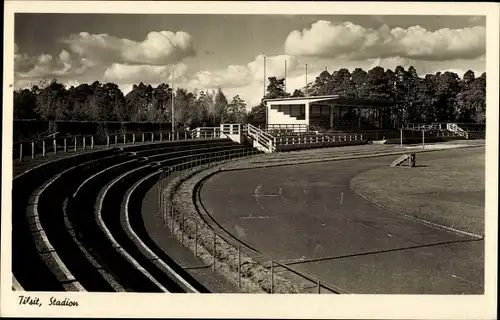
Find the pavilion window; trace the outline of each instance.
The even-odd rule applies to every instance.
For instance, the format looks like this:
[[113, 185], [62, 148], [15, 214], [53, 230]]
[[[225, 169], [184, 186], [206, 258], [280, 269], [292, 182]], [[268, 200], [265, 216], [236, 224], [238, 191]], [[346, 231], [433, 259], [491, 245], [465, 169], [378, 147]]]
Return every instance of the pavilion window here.
[[329, 110], [330, 112], [330, 106], [326, 105], [322, 105], [324, 106], [321, 106], [321, 115], [328, 115], [330, 114]]
[[321, 115], [321, 110], [320, 106], [316, 105], [312, 105], [314, 106], [311, 106], [311, 114], [314, 115]]
[[299, 116], [296, 118], [299, 120], [305, 120], [305, 105], [300, 105], [299, 110]]

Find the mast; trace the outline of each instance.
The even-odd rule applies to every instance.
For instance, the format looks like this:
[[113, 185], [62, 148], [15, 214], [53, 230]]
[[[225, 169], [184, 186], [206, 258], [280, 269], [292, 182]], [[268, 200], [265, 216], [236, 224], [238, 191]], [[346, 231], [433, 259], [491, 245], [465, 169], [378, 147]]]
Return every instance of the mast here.
[[308, 65], [306, 64], [305, 78], [306, 82], [305, 93], [306, 97], [308, 97], [308, 78], [307, 80], [308, 74], [306, 73], [308, 73], [307, 69]]
[[263, 70], [265, 71], [263, 71], [264, 79], [263, 77], [264, 82], [263, 87], [264, 85], [263, 90], [263, 98], [265, 97], [266, 93], [266, 56], [264, 56], [264, 66]]
[[171, 120], [172, 124], [171, 125], [172, 129], [172, 133], [173, 133], [175, 129], [174, 106], [174, 72], [173, 68], [171, 73], [172, 81], [172, 91], [171, 108]]
[[287, 61], [285, 58], [285, 66], [284, 81], [284, 91], [286, 94], [287, 90]]

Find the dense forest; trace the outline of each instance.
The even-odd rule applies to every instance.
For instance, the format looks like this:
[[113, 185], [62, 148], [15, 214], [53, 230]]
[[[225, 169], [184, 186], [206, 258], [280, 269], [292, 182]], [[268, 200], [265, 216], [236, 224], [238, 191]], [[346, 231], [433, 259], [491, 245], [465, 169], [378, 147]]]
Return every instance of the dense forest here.
[[14, 92], [14, 119], [62, 120], [99, 121], [116, 121], [162, 123], [171, 123], [172, 97], [174, 101], [175, 122], [187, 126], [195, 126], [205, 123], [236, 122], [243, 122], [246, 115], [246, 103], [238, 96], [233, 97], [231, 101], [228, 101], [222, 90], [212, 91], [191, 92], [182, 88], [177, 88], [172, 96], [172, 88], [167, 84], [163, 83], [155, 87], [142, 83], [133, 86], [132, 90], [125, 96], [115, 83], [101, 83], [97, 81], [91, 84], [82, 84], [76, 87], [67, 88], [55, 79], [46, 84]]
[[[222, 122], [249, 122], [257, 124], [265, 122], [264, 104], [254, 106], [247, 112], [247, 103], [238, 96], [228, 99], [222, 90], [191, 92], [182, 88], [177, 88], [174, 93], [168, 83], [162, 83], [156, 87], [142, 83], [133, 86], [132, 90], [125, 95], [116, 84], [95, 82], [68, 88], [55, 80], [25, 89], [14, 91], [14, 119], [20, 119], [96, 121], [121, 121], [163, 123], [171, 123], [172, 97], [174, 101], [175, 124], [187, 127], [218, 124]], [[284, 91], [284, 79], [269, 77], [266, 98], [338, 94], [350, 98], [357, 98], [398, 101], [396, 113], [400, 123], [425, 122], [443, 122], [450, 121], [484, 123], [486, 111], [485, 97], [486, 85], [486, 73], [481, 74], [478, 78], [472, 71], [467, 71], [461, 79], [456, 73], [450, 72], [431, 74], [419, 77], [415, 68], [410, 67], [406, 71], [402, 66], [392, 70], [375, 67], [367, 72], [357, 67], [351, 74], [346, 68], [329, 73], [325, 70], [312, 82], [303, 88], [295, 90], [292, 94]]]

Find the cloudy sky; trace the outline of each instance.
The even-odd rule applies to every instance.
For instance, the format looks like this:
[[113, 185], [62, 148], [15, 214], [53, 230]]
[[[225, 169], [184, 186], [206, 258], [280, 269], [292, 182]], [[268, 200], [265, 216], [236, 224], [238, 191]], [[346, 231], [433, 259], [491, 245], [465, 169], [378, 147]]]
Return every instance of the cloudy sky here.
[[331, 71], [346, 67], [351, 71], [358, 66], [366, 70], [376, 65], [393, 69], [399, 65], [406, 67], [413, 65], [420, 75], [449, 70], [461, 75], [470, 68], [478, 75], [485, 71], [486, 34], [484, 17], [472, 16], [423, 16], [269, 15], [205, 15], [65, 14], [17, 13], [15, 19], [15, 88], [29, 87], [41, 80], [55, 78], [68, 85], [97, 81], [117, 83], [126, 95], [134, 84], [142, 82], [156, 85], [162, 82], [170, 83], [171, 69], [175, 70], [175, 85], [200, 90], [222, 88], [229, 98], [238, 94], [251, 106], [259, 102], [263, 93], [263, 56], [267, 57], [267, 76], [283, 76], [287, 60], [287, 88], [290, 92], [305, 85], [305, 65], [308, 64], [308, 80], [310, 81], [326, 68]]

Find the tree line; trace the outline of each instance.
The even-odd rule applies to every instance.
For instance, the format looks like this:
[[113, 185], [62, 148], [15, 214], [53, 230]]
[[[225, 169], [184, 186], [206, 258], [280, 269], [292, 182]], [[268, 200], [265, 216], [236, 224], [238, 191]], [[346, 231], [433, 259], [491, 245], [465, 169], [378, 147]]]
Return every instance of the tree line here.
[[162, 83], [155, 87], [142, 83], [135, 85], [129, 93], [125, 95], [115, 83], [101, 83], [97, 81], [91, 84], [82, 84], [68, 88], [56, 80], [28, 88], [14, 91], [14, 119], [30, 119], [54, 121], [74, 120], [81, 121], [110, 121], [164, 123], [172, 123], [172, 100], [173, 103], [175, 126], [192, 127], [206, 125], [212, 125], [223, 122], [245, 122], [247, 105], [237, 94], [229, 102], [221, 89], [210, 91], [191, 92], [183, 88], [172, 89], [168, 84]]
[[[96, 81], [91, 84], [82, 84], [68, 88], [55, 80], [30, 87], [29, 89], [14, 90], [14, 119], [102, 121], [121, 121], [163, 123], [171, 123], [172, 115], [172, 99], [176, 126], [192, 127], [217, 125], [223, 122], [241, 123], [246, 122], [257, 124], [265, 123], [265, 106], [262, 102], [247, 112], [247, 103], [237, 95], [229, 101], [221, 89], [210, 91], [190, 91], [183, 88], [172, 89], [166, 82], [155, 87], [142, 83], [133, 86], [132, 90], [125, 95], [116, 84]], [[284, 78], [269, 77], [266, 95], [264, 99], [338, 94], [347, 98], [353, 98], [397, 101], [394, 114], [400, 124], [413, 123], [450, 122], [464, 122], [485, 123], [486, 107], [485, 99], [486, 87], [486, 74], [482, 73], [478, 78], [470, 69], [461, 78], [454, 72], [439, 72], [419, 77], [415, 68], [410, 67], [406, 70], [399, 65], [394, 71], [377, 66], [367, 72], [358, 67], [351, 73], [345, 68], [331, 72], [323, 71], [310, 84], [291, 93], [285, 92]]]
[[[296, 89], [292, 94], [285, 92], [285, 79], [270, 76], [266, 99], [289, 97], [317, 96], [324, 95], [339, 95], [348, 98], [368, 99], [390, 101], [395, 101], [395, 106], [393, 114], [399, 124], [404, 125], [411, 123], [451, 122], [474, 123], [486, 123], [486, 73], [482, 73], [478, 78], [471, 69], [465, 73], [461, 79], [455, 72], [439, 72], [419, 77], [415, 68], [410, 66], [407, 71], [399, 65], [394, 71], [380, 67], [375, 67], [367, 72], [358, 67], [351, 73], [345, 68], [331, 72], [324, 71], [312, 82], [300, 89]], [[252, 108], [247, 118], [254, 122], [265, 123], [265, 106], [261, 104]]]

